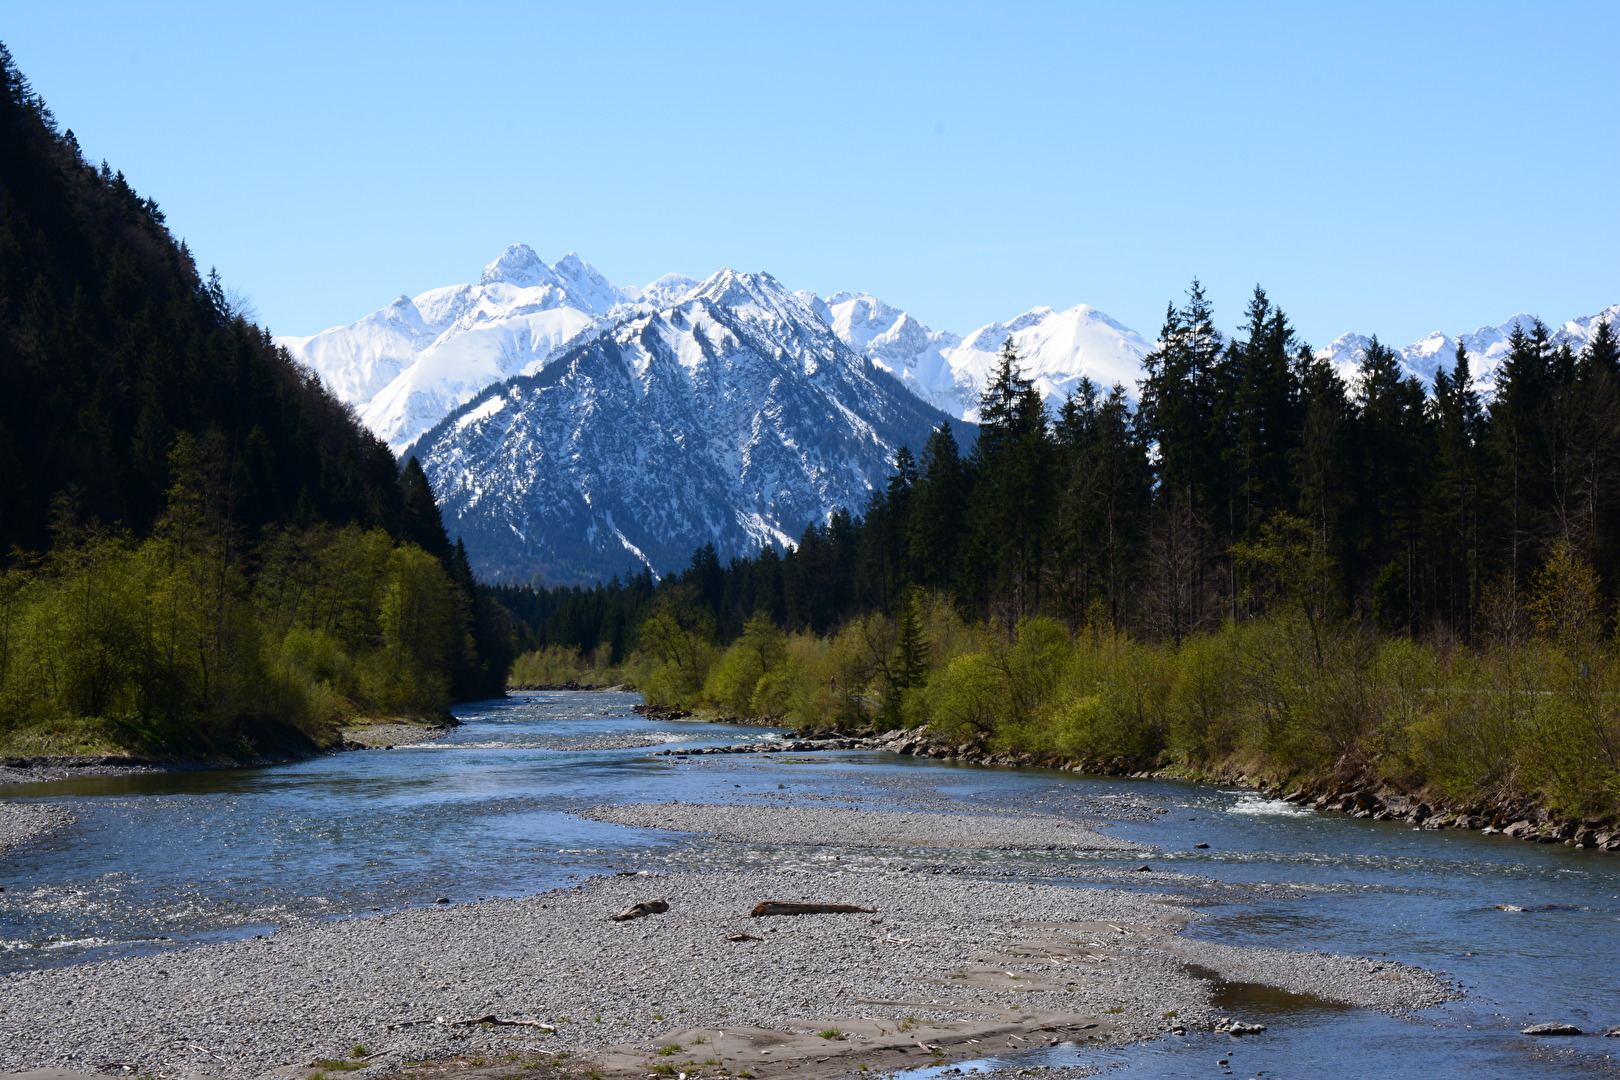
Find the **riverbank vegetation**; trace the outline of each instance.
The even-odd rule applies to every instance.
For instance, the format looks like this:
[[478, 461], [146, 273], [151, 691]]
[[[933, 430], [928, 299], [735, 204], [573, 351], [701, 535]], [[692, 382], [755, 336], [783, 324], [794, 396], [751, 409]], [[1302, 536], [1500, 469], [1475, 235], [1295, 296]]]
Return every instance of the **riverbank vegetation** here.
[[942, 426], [916, 459], [907, 448], [859, 518], [842, 512], [806, 531], [796, 548], [723, 563], [706, 547], [680, 575], [589, 590], [537, 590], [528, 607], [547, 616], [527, 624], [538, 646], [603, 649], [657, 702], [816, 725], [923, 724], [1003, 749], [1086, 760], [1100, 766], [1381, 781], [1458, 803], [1524, 797], [1576, 816], [1620, 811], [1620, 671], [1613, 618], [1620, 567], [1620, 348], [1606, 323], [1577, 354], [1537, 322], [1516, 329], [1486, 400], [1463, 349], [1426, 392], [1396, 353], [1372, 339], [1354, 371], [1341, 372], [1297, 339], [1285, 315], [1257, 288], [1238, 338], [1223, 338], [1196, 282], [1185, 305], [1170, 309], [1134, 408], [1122, 388], [1081, 387], [1050, 412], [1009, 345], [981, 404], [979, 442], [964, 455]]
[[131, 752], [146, 756], [235, 757], [304, 750], [332, 742], [339, 726], [361, 716], [431, 717], [443, 711], [478, 665], [467, 594], [438, 559], [414, 543], [397, 541], [383, 529], [323, 524], [272, 529], [255, 545], [244, 544], [225, 516], [228, 493], [193, 441], [182, 437], [172, 455], [176, 472], [166, 508], [146, 538], [59, 515], [55, 542], [42, 556], [17, 558], [0, 573], [0, 754]]
[[308, 751], [348, 715], [436, 715], [453, 700], [497, 693], [504, 683], [509, 635], [497, 605], [477, 593], [463, 552], [446, 537], [431, 490], [415, 461], [401, 465], [310, 372], [294, 364], [215, 274], [200, 275], [189, 251], [170, 234], [155, 200], [139, 197], [119, 172], [89, 163], [0, 47], [0, 461], [0, 648], [0, 754], [129, 751], [157, 755], [244, 757], [271, 751]]

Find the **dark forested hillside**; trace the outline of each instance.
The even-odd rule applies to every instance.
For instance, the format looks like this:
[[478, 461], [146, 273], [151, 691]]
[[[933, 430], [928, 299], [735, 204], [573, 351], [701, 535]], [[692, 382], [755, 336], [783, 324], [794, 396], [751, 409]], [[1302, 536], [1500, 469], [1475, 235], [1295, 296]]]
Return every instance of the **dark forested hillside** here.
[[395, 462], [385, 446], [359, 426], [316, 380], [273, 347], [267, 333], [235, 313], [217, 277], [200, 278], [188, 251], [168, 233], [157, 203], [134, 192], [120, 173], [85, 162], [70, 131], [62, 131], [5, 53], [0, 51], [0, 447], [0, 549], [48, 547], [53, 500], [82, 516], [147, 532], [161, 510], [169, 480], [168, 453], [177, 433], [218, 433], [234, 469], [234, 519], [251, 534], [271, 523], [328, 521], [398, 529], [401, 506]]
[[498, 692], [506, 680], [508, 631], [498, 608], [475, 588], [463, 548], [448, 541], [432, 491], [414, 459], [402, 471], [389, 450], [237, 308], [214, 273], [200, 279], [188, 250], [170, 235], [155, 201], [136, 195], [120, 173], [87, 163], [0, 46], [0, 496], [0, 748], [10, 753], [108, 751], [231, 757], [327, 744], [342, 724], [363, 716], [435, 716], [452, 700]]

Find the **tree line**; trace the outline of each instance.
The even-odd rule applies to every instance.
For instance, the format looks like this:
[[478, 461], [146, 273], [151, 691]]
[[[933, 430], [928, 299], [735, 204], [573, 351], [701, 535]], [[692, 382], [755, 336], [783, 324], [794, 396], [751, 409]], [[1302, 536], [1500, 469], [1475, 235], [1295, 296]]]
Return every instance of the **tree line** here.
[[[595, 589], [505, 591], [503, 601], [526, 625], [530, 645], [562, 644], [624, 656], [656, 592], [705, 611], [721, 641], [730, 641], [758, 611], [786, 630], [830, 631], [865, 613], [894, 613], [913, 586], [945, 593], [966, 616], [1007, 626], [1040, 614], [1073, 629], [1100, 622], [1151, 641], [1173, 641], [1259, 615], [1283, 589], [1306, 590], [1323, 618], [1349, 618], [1383, 632], [1476, 642], [1525, 616], [1520, 598], [1555, 548], [1591, 565], [1607, 597], [1620, 579], [1620, 454], [1620, 350], [1612, 327], [1601, 323], [1579, 355], [1559, 345], [1540, 321], [1514, 331], [1488, 402], [1476, 388], [1466, 348], [1427, 392], [1394, 351], [1373, 338], [1348, 379], [1300, 340], [1283, 312], [1257, 287], [1237, 336], [1224, 336], [1197, 281], [1184, 305], [1171, 305], [1134, 404], [1122, 385], [1104, 389], [1085, 380], [1053, 410], [1047, 408], [1008, 341], [981, 401], [978, 441], [964, 454], [947, 425], [936, 429], [918, 456], [902, 447], [892, 474], [857, 516], [842, 510], [807, 529], [796, 548], [722, 561], [709, 545], [655, 588], [646, 577]], [[1283, 542], [1309, 555], [1285, 565], [1265, 553]], [[1300, 565], [1314, 568], [1310, 581], [1296, 581]]]

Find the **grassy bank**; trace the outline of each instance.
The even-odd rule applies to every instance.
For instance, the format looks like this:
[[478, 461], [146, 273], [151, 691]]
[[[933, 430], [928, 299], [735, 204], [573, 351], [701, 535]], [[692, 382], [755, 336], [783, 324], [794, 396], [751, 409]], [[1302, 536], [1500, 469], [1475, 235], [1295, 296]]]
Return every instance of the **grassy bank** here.
[[723, 650], [674, 620], [643, 634], [643, 686], [652, 702], [814, 726], [927, 726], [947, 738], [1006, 753], [1083, 762], [1107, 771], [1168, 768], [1194, 777], [1235, 774], [1308, 784], [1337, 781], [1386, 786], [1455, 806], [1533, 802], [1564, 818], [1609, 817], [1620, 811], [1620, 648], [1604, 633], [1593, 586], [1575, 567], [1552, 568], [1527, 603], [1503, 602], [1498, 632], [1483, 646], [1383, 635], [1351, 622], [1325, 620], [1303, 604], [1280, 605], [1268, 614], [1175, 642], [1147, 643], [1103, 624], [1072, 632], [1048, 618], [1026, 619], [1013, 628], [965, 623], [944, 596], [916, 593], [897, 618], [868, 615], [829, 635], [783, 634], [764, 618], [751, 620], [742, 636]]

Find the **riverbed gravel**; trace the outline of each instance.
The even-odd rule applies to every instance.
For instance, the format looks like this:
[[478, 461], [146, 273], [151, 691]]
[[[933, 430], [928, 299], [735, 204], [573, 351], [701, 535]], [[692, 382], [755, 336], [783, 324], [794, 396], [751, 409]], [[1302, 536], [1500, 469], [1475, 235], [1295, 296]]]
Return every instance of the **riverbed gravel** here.
[[[1187, 947], [1211, 970], [1239, 961], [1326, 997], [1385, 1008], [1410, 1008], [1444, 999], [1446, 988], [1423, 972], [1361, 960], [1300, 953], [1209, 950], [1173, 936], [1197, 914], [1163, 897], [1097, 889], [980, 881], [902, 873], [789, 873], [764, 869], [747, 872], [615, 876], [524, 899], [429, 907], [368, 918], [295, 926], [262, 938], [64, 968], [24, 972], [0, 979], [0, 1068], [105, 1071], [115, 1064], [155, 1075], [194, 1070], [217, 1076], [250, 1077], [367, 1047], [375, 1067], [446, 1055], [651, 1043], [676, 1028], [746, 1024], [802, 1030], [839, 1017], [962, 1018], [962, 1006], [1002, 1012], [1011, 1006], [1104, 1015], [1127, 1036], [1161, 1032], [1172, 1010], [1179, 1025], [1213, 1027], [1208, 981], [1168, 949]], [[761, 900], [852, 903], [876, 912], [751, 919], [748, 911]], [[555, 1034], [524, 1027], [450, 1026], [439, 1022], [488, 1016], [553, 1023]], [[608, 916], [651, 898], [667, 900], [669, 912], [620, 924]], [[1401, 972], [1399, 981], [1376, 978], [1389, 969]]]
[[72, 824], [76, 817], [66, 808], [48, 803], [0, 803], [0, 856], [15, 847]]
[[1141, 852], [1149, 848], [1089, 829], [1068, 818], [1042, 815], [982, 815], [794, 807], [738, 803], [734, 804], [657, 803], [594, 807], [581, 812], [581, 816], [617, 824], [703, 834], [729, 841], [792, 845], [940, 849], [1061, 850]]

